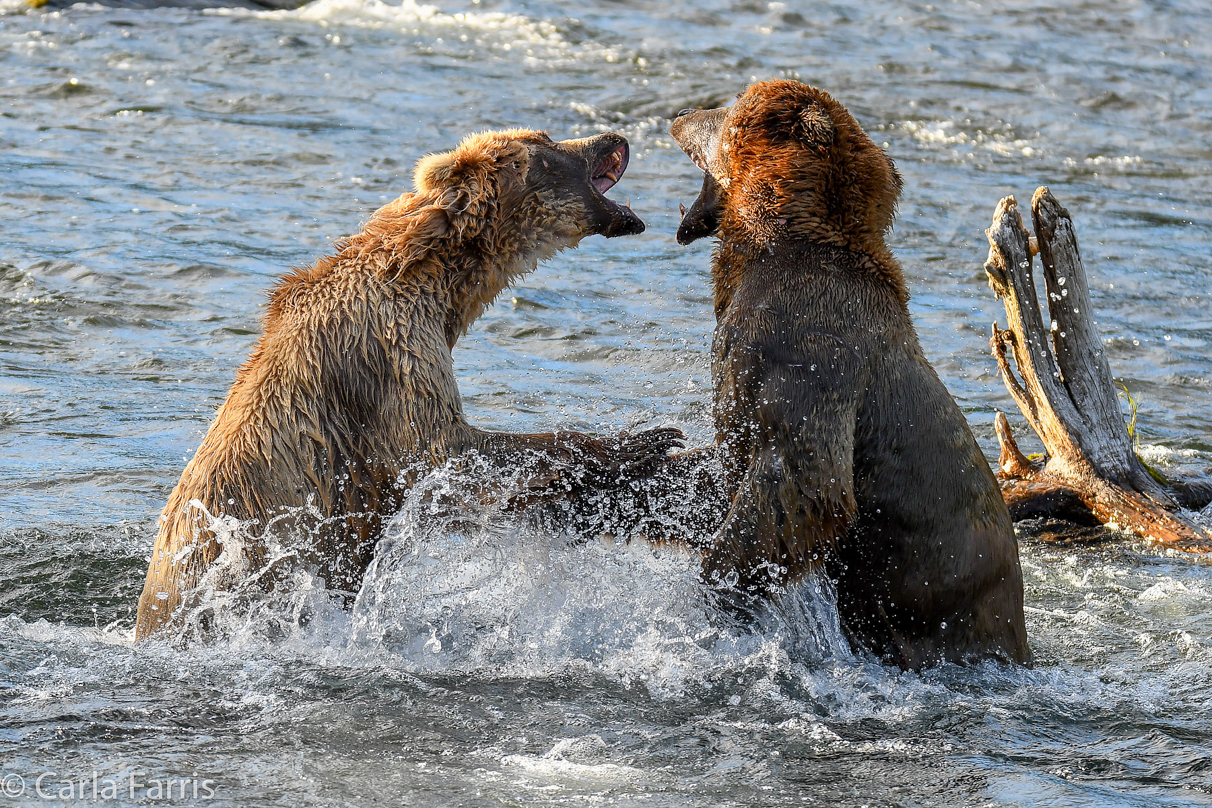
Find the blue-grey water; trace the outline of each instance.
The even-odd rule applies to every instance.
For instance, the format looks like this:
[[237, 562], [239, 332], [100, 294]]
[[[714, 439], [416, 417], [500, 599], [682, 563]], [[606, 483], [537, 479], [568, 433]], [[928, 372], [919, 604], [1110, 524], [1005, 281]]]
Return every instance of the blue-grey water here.
[[[1117, 539], [1089, 548], [1021, 540], [1034, 671], [979, 666], [903, 674], [846, 651], [825, 582], [810, 581], [756, 627], [729, 627], [707, 613], [688, 558], [639, 546], [579, 545], [487, 515], [477, 526], [446, 524], [407, 507], [389, 530], [354, 610], [342, 611], [308, 588], [280, 607], [312, 614], [305, 627], [248, 614], [219, 641], [184, 649], [131, 642], [133, 615], [160, 509], [257, 334], [266, 290], [284, 269], [314, 261], [380, 204], [409, 189], [412, 162], [476, 129], [535, 125], [561, 139], [614, 128], [631, 138], [633, 163], [617, 191], [650, 225], [640, 238], [589, 241], [528, 276], [473, 327], [454, 355], [468, 412], [491, 428], [618, 430], [640, 420], [679, 425], [697, 445], [710, 440], [708, 245], [676, 246], [677, 203], [692, 200], [700, 175], [666, 137], [667, 117], [684, 107], [724, 103], [753, 79], [790, 75], [832, 90], [898, 161], [906, 186], [892, 245], [904, 263], [922, 343], [991, 457], [996, 410], [1025, 430], [988, 354], [988, 326], [1001, 313], [981, 270], [995, 201], [1047, 183], [1074, 214], [1113, 370], [1138, 402], [1141, 450], [1162, 469], [1212, 466], [1212, 7], [1196, 0], [1112, 0], [769, 3], [740, 0], [454, 1], [319, 0], [297, 12], [118, 10], [84, 4], [54, 12], [0, 0], [0, 779], [0, 805], [42, 805], [35, 778], [50, 796], [102, 804], [646, 806], [1139, 806], [1212, 804], [1212, 565]], [[169, 798], [129, 793], [130, 777], [208, 783]]]

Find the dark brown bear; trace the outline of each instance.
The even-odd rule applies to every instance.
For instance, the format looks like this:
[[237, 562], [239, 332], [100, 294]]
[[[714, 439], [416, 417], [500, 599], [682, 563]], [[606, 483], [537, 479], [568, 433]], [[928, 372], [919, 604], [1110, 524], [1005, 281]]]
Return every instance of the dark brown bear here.
[[[505, 131], [472, 136], [451, 152], [428, 156], [416, 166], [415, 191], [378, 209], [362, 231], [339, 245], [337, 253], [283, 278], [272, 292], [263, 334], [164, 509], [137, 615], [137, 640], [186, 622], [190, 591], [241, 586], [268, 588], [285, 585], [269, 554], [273, 543], [288, 544], [287, 555], [313, 567], [332, 590], [356, 590], [368, 565], [383, 517], [395, 511], [416, 478], [451, 458], [472, 451], [514, 470], [528, 457], [536, 467], [533, 485], [556, 482], [563, 491], [578, 480], [599, 486], [646, 472], [677, 442], [677, 430], [658, 430], [610, 441], [570, 432], [527, 435], [486, 432], [466, 422], [450, 355], [458, 339], [504, 287], [544, 259], [590, 235], [620, 236], [644, 231], [636, 214], [602, 195], [624, 174], [628, 153], [626, 139], [614, 134], [557, 143], [538, 131]], [[254, 537], [224, 547], [211, 529], [211, 516], [255, 521]], [[224, 550], [232, 556], [223, 566], [213, 564]]]
[[892, 163], [842, 105], [822, 91], [791, 80], [753, 84], [731, 108], [682, 113], [670, 133], [705, 174], [703, 190], [677, 231], [682, 245], [714, 233], [720, 238], [712, 266], [716, 318], [713, 353], [717, 442], [730, 499], [725, 522], [702, 552], [705, 579], [725, 582], [747, 596], [763, 596], [820, 565], [836, 583], [841, 624], [852, 643], [904, 668], [993, 658], [1030, 665], [1023, 613], [1023, 586], [1014, 531], [996, 482], [960, 410], [922, 353], [907, 307], [908, 294], [900, 267], [885, 245], [902, 182]]

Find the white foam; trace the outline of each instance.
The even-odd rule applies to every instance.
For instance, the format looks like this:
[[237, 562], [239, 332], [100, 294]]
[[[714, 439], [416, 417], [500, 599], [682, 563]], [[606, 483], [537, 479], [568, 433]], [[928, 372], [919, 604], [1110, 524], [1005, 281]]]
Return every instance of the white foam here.
[[549, 62], [553, 60], [595, 58], [610, 62], [623, 58], [623, 54], [615, 48], [591, 42], [574, 42], [569, 40], [559, 26], [550, 21], [513, 13], [465, 11], [449, 13], [433, 5], [407, 0], [391, 3], [380, 0], [315, 0], [297, 9], [273, 11], [247, 11], [239, 9], [218, 9], [207, 13], [227, 15], [249, 15], [264, 19], [289, 20], [314, 23], [323, 28], [342, 27], [395, 30], [408, 35], [435, 39], [436, 44], [487, 51], [499, 56], [520, 56], [523, 60]]
[[609, 763], [593, 764], [583, 764], [557, 758], [541, 757], [517, 754], [504, 756], [501, 760], [502, 764], [519, 768], [529, 774], [554, 780], [574, 780], [583, 782], [606, 783], [633, 782], [640, 779], [646, 779], [647, 775], [641, 770], [618, 764]]
[[1178, 465], [1178, 460], [1183, 459], [1191, 461], [1201, 460], [1204, 456], [1202, 452], [1192, 449], [1175, 449], [1166, 446], [1150, 444], [1141, 444], [1136, 447], [1137, 454], [1145, 461], [1151, 465], [1169, 467]]
[[1171, 579], [1164, 579], [1144, 590], [1136, 599], [1144, 602], [1155, 601], [1169, 601], [1176, 597], [1189, 594], [1192, 590], [1183, 582]]

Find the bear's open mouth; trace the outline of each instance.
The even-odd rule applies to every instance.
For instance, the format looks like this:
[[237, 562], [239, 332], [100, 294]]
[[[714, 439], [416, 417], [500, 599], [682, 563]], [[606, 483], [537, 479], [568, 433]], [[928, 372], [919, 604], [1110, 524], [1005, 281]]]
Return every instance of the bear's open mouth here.
[[[616, 134], [608, 133], [592, 139], [598, 153], [589, 158], [598, 162], [589, 162], [588, 180], [595, 203], [598, 232], [609, 238], [624, 235], [633, 235], [643, 232], [645, 227], [641, 219], [631, 210], [629, 202], [621, 204], [604, 195], [619, 182], [625, 173], [629, 160], [629, 147], [624, 138]], [[605, 156], [597, 157], [603, 153], [598, 149], [607, 149]]]
[[623, 144], [606, 156], [592, 171], [590, 177], [591, 183], [598, 192], [603, 195], [619, 181], [625, 172], [629, 158], [628, 146]]

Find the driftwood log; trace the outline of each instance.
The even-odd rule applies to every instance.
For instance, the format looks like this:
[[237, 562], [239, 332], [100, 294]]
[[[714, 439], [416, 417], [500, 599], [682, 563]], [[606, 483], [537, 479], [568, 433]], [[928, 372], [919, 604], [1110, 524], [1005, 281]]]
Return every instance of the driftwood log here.
[[[996, 428], [1000, 445], [999, 480], [1013, 518], [1049, 517], [1087, 524], [1096, 523], [1125, 530], [1151, 542], [1193, 552], [1212, 552], [1212, 535], [1183, 514], [1182, 505], [1198, 504], [1202, 492], [1189, 486], [1170, 486], [1159, 479], [1139, 460], [1122, 413], [1108, 360], [1094, 321], [1090, 292], [1072, 220], [1046, 187], [1038, 188], [1032, 200], [1033, 236], [1025, 229], [1014, 196], [1002, 199], [986, 232], [991, 249], [985, 268], [994, 291], [1005, 307], [1008, 329], [993, 325], [991, 344], [1002, 378], [1025, 418], [1046, 447], [1043, 463], [1033, 463], [1018, 449], [1004, 413], [997, 413]], [[1043, 269], [1050, 324], [1045, 328], [1031, 267], [1035, 253], [1039, 255]]]

